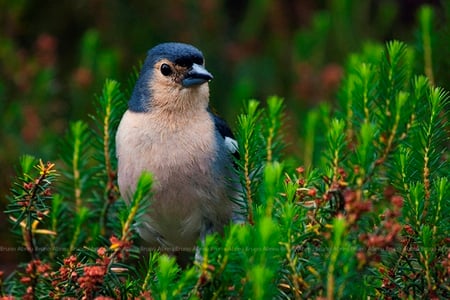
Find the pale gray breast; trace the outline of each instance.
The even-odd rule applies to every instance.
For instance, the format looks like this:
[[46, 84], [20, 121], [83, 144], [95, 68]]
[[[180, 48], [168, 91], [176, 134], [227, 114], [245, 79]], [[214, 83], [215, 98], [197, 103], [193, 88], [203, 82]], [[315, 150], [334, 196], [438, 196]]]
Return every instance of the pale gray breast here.
[[154, 192], [147, 222], [150, 231], [157, 232], [170, 242], [189, 245], [195, 242], [198, 238], [199, 230], [206, 217], [217, 227], [223, 226], [231, 217], [232, 203], [228, 198], [228, 185], [230, 159], [224, 146], [224, 141], [215, 131], [213, 122], [208, 114], [200, 115], [193, 119], [189, 120], [188, 126], [177, 124], [163, 124], [160, 117], [137, 113], [127, 112], [123, 117], [117, 133], [117, 152], [119, 163], [118, 179], [120, 191], [125, 198], [134, 191], [137, 179], [143, 171], [149, 171], [153, 173], [155, 179]]

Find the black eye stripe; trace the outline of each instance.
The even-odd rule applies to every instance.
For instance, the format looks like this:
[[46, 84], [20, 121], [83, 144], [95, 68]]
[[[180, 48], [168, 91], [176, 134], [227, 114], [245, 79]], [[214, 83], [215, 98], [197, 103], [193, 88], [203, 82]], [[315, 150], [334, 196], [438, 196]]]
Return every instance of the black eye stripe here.
[[202, 58], [196, 58], [192, 61], [196, 64], [203, 65], [204, 62]]
[[194, 63], [196, 64], [203, 65], [203, 59], [202, 57], [192, 56], [190, 57], [182, 57], [178, 59], [175, 60], [175, 64], [182, 67], [191, 67]]
[[193, 64], [192, 63], [189, 59], [179, 59], [174, 62], [179, 66], [184, 67], [189, 67]]

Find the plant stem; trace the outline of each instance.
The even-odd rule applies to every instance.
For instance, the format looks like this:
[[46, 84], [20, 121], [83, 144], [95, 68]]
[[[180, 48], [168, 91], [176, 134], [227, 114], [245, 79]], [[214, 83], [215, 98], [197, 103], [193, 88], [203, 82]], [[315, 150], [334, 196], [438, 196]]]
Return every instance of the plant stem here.
[[105, 164], [107, 180], [105, 193], [107, 198], [103, 209], [101, 214], [101, 234], [105, 234], [106, 230], [106, 226], [108, 213], [109, 209], [116, 199], [116, 195], [115, 191], [116, 187], [115, 182], [116, 174], [112, 167], [110, 151], [109, 150], [111, 138], [110, 135], [110, 123], [112, 110], [111, 109], [112, 101], [111, 97], [108, 97], [108, 100], [105, 106], [105, 111], [103, 121], [103, 153]]
[[78, 136], [76, 136], [75, 139], [74, 143], [73, 162], [73, 182], [74, 186], [75, 206], [76, 210], [78, 213], [80, 209], [82, 204], [81, 202], [81, 198], [80, 177], [79, 165], [80, 145], [80, 141]]
[[267, 139], [267, 161], [268, 163], [272, 162], [272, 145], [273, 141], [274, 129], [272, 126], [269, 130], [269, 133]]
[[248, 207], [248, 220], [249, 224], [253, 225], [254, 224], [253, 215], [253, 207], [252, 203], [253, 203], [252, 197], [251, 184], [250, 172], [249, 159], [250, 154], [249, 153], [249, 148], [247, 143], [245, 150], [245, 158], [244, 156], [245, 162], [244, 167], [245, 185], [247, 197]]

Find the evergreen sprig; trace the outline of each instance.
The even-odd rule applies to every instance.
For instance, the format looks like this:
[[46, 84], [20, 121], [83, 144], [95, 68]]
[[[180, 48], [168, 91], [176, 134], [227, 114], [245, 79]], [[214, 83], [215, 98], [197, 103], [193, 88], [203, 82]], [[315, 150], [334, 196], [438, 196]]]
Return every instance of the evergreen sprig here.
[[121, 118], [126, 109], [126, 99], [121, 91], [119, 82], [112, 80], [106, 80], [101, 94], [97, 99], [98, 104], [95, 115], [91, 116], [94, 121], [95, 127], [93, 131], [94, 143], [94, 152], [93, 157], [97, 164], [95, 179], [99, 188], [94, 196], [93, 204], [100, 212], [100, 216], [99, 229], [102, 235], [106, 234], [108, 226], [113, 225], [107, 222], [110, 209], [119, 197], [119, 191], [116, 184], [117, 172], [117, 163], [115, 149], [115, 134]]
[[33, 260], [39, 260], [39, 255], [38, 248], [44, 245], [38, 245], [36, 237], [37, 234], [52, 235], [56, 233], [54, 231], [38, 228], [42, 223], [46, 223], [49, 215], [54, 182], [56, 178], [55, 164], [49, 162], [45, 164], [40, 160], [38, 164], [33, 156], [23, 156], [20, 161], [21, 175], [12, 188], [12, 196], [10, 199], [10, 204], [5, 212], [13, 223], [13, 229], [20, 228], [21, 237], [25, 247]]
[[238, 169], [238, 173], [243, 191], [244, 199], [247, 204], [247, 219], [250, 224], [254, 224], [254, 218], [255, 210], [261, 203], [253, 201], [262, 197], [257, 197], [261, 191], [260, 186], [263, 179], [265, 165], [279, 160], [283, 146], [281, 129], [283, 125], [283, 102], [281, 98], [275, 97], [270, 97], [267, 101], [267, 108], [260, 108], [257, 100], [250, 100], [247, 104], [242, 114], [238, 116], [238, 127], [236, 135], [240, 154], [240, 158], [237, 162]]

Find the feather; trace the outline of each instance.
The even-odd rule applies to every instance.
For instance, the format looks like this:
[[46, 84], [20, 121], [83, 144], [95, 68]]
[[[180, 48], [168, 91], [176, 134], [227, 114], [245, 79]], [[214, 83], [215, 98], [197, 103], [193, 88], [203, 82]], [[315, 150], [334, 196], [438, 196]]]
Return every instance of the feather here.
[[221, 118], [215, 114], [211, 112], [210, 112], [213, 118], [214, 124], [216, 129], [220, 135], [224, 140], [226, 146], [229, 151], [235, 158], [239, 160], [238, 145], [232, 132], [226, 121]]

